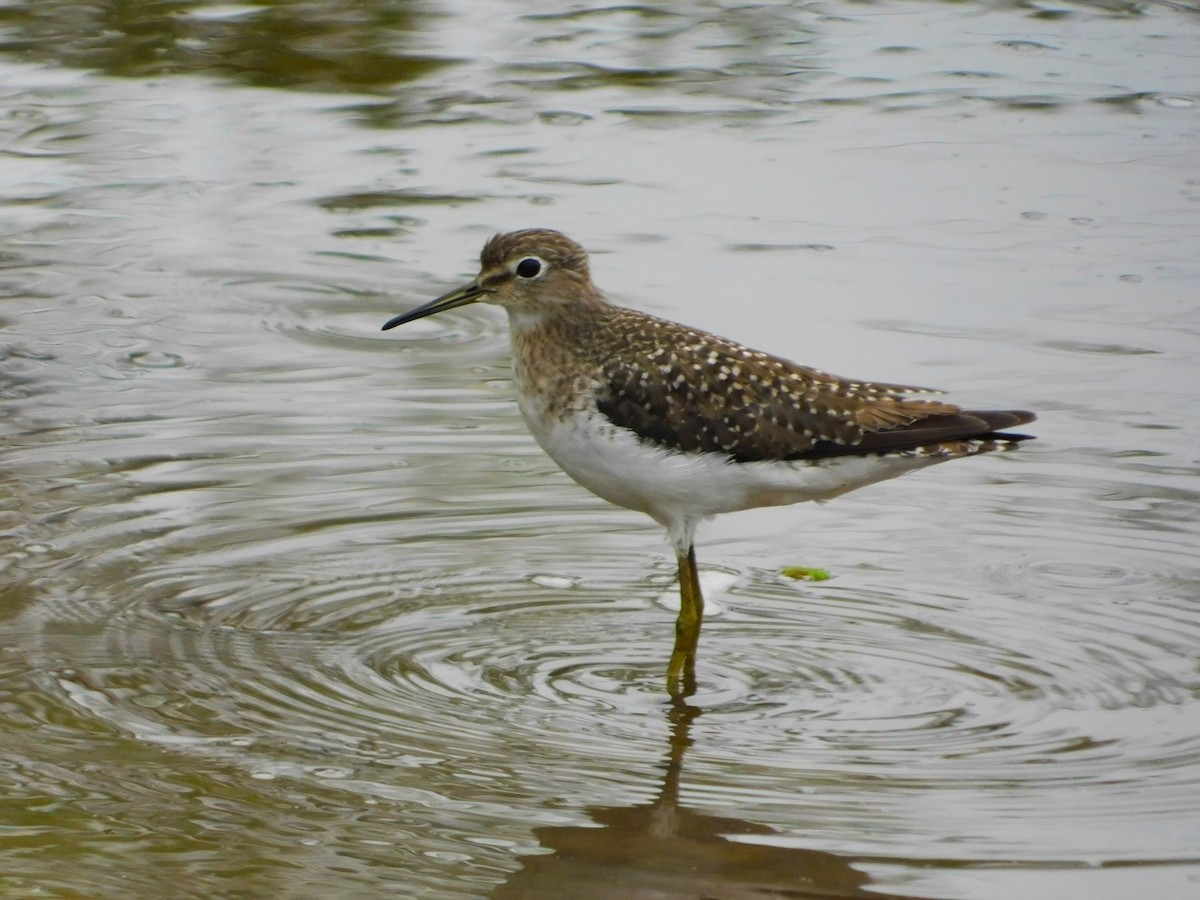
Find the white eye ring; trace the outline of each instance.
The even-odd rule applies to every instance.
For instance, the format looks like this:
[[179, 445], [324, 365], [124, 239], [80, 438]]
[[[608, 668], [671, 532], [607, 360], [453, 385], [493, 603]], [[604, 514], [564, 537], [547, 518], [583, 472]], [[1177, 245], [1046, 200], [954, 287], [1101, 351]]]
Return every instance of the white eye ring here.
[[541, 276], [545, 272], [548, 267], [544, 260], [535, 256], [528, 256], [523, 258], [515, 265], [513, 270], [516, 275], [524, 279], [534, 279]]

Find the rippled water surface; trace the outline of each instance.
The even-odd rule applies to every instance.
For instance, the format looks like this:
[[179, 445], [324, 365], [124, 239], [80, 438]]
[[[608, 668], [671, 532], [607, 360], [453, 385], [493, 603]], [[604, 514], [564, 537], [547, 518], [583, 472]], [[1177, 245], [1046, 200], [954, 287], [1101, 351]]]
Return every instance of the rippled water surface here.
[[[1200, 14], [1192, 3], [888, 2], [588, 4], [427, 2], [121, 3], [15, 0], [0, 11], [0, 893], [13, 896], [170, 896], [1192, 898], [1200, 891], [1200, 517], [1197, 512], [1200, 357]], [[589, 247], [597, 281], [614, 299], [845, 375], [954, 388], [954, 400], [1037, 409], [1039, 440], [1018, 452], [956, 463], [817, 506], [724, 516], [700, 532], [699, 558], [715, 614], [701, 641], [698, 691], [685, 707], [667, 702], [661, 679], [672, 636], [673, 559], [657, 525], [578, 489], [535, 447], [512, 404], [505, 320], [476, 306], [381, 334], [382, 321], [469, 278], [488, 234], [531, 225], [558, 227]], [[793, 564], [828, 568], [829, 582], [791, 582], [778, 573]]]

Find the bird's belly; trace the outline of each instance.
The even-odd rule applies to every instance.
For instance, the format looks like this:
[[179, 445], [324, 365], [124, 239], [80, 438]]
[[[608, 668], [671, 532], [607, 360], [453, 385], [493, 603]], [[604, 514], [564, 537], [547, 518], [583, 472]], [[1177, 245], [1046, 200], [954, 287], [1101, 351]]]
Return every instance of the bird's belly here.
[[640, 440], [633, 432], [613, 425], [600, 414], [579, 413], [563, 421], [553, 417], [527, 417], [530, 428], [540, 445], [570, 477], [608, 502], [646, 513], [669, 528], [684, 518], [692, 520], [743, 509], [829, 499], [856, 488], [935, 462], [935, 458], [891, 457], [839, 457], [812, 462], [804, 461], [738, 463], [721, 454], [676, 452]]

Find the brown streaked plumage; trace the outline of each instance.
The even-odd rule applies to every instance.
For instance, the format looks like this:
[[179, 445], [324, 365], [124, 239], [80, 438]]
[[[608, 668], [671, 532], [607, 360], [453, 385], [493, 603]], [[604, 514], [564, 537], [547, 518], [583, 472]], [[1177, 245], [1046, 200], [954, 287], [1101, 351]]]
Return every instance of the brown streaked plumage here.
[[968, 410], [928, 396], [938, 391], [842, 378], [745, 347], [725, 338], [608, 303], [591, 282], [587, 254], [576, 242], [550, 229], [532, 229], [496, 235], [482, 249], [480, 274], [465, 286], [387, 322], [384, 329], [479, 300], [506, 308], [512, 331], [514, 379], [520, 409], [536, 439], [570, 476], [606, 500], [648, 513], [668, 529], [679, 561], [682, 604], [668, 677], [669, 690], [679, 697], [695, 690], [694, 665], [703, 607], [695, 565], [693, 539], [696, 524], [705, 517], [738, 509], [824, 499], [940, 461], [1008, 448], [1029, 437], [1003, 431], [1035, 420], [1032, 413], [1016, 410]]

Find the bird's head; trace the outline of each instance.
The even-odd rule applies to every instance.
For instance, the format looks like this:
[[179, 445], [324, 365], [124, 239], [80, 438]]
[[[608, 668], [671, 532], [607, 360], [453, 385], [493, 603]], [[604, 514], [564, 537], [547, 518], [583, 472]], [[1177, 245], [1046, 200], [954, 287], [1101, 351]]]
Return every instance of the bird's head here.
[[394, 317], [382, 327], [386, 330], [440, 312], [480, 301], [499, 305], [513, 314], [538, 318], [567, 311], [570, 307], [591, 302], [603, 302], [590, 280], [587, 254], [580, 245], [558, 232], [550, 229], [528, 229], [496, 235], [482, 249], [480, 272], [468, 283], [406, 313]]

